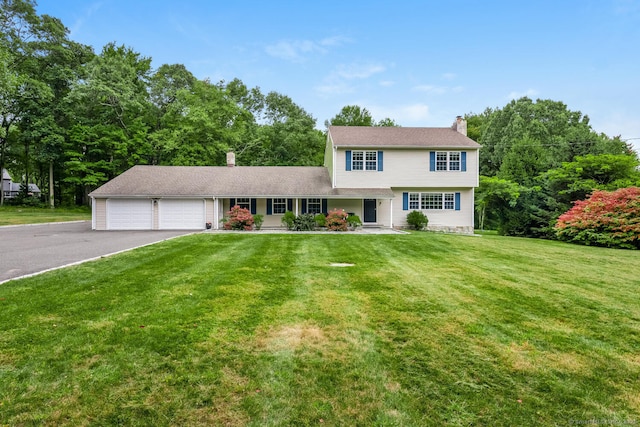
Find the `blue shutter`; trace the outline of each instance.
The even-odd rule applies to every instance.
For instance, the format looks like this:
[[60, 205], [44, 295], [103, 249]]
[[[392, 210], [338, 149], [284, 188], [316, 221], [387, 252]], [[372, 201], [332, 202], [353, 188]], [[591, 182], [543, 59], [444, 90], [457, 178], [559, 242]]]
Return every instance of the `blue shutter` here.
[[352, 170], [351, 161], [352, 161], [351, 154], [351, 150], [347, 150], [346, 153], [346, 171], [350, 171]]
[[250, 201], [250, 211], [252, 215], [255, 215], [257, 211], [257, 200], [254, 198], [253, 197]]
[[456, 192], [455, 195], [455, 210], [457, 211], [461, 210], [460, 203], [460, 192]]
[[273, 210], [272, 209], [272, 199], [267, 199], [267, 215], [272, 215]]
[[236, 204], [236, 200], [235, 198], [231, 198], [230, 201], [230, 208], [233, 208]]
[[378, 171], [383, 171], [383, 151], [378, 151]]
[[302, 214], [306, 213], [307, 209], [307, 201], [306, 199], [302, 199], [302, 205], [301, 212]]
[[409, 206], [408, 199], [408, 192], [403, 192], [403, 210], [408, 210]]
[[293, 199], [287, 199], [287, 210], [289, 211], [293, 211]]
[[327, 215], [328, 211], [327, 206], [327, 199], [322, 199], [322, 207], [321, 209], [323, 214], [326, 215]]
[[430, 171], [435, 171], [436, 169], [436, 152], [432, 151], [430, 153]]
[[466, 170], [466, 158], [467, 153], [465, 152], [461, 152], [461, 171], [465, 172]]

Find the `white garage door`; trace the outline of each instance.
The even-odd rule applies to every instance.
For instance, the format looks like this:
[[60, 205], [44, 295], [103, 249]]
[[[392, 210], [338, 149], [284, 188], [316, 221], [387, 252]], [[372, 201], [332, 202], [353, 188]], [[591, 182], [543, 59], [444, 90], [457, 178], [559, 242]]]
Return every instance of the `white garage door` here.
[[107, 229], [112, 230], [148, 230], [152, 229], [153, 221], [153, 214], [152, 201], [148, 199], [109, 199], [107, 202]]
[[161, 199], [159, 202], [159, 229], [205, 229], [205, 207], [203, 199]]

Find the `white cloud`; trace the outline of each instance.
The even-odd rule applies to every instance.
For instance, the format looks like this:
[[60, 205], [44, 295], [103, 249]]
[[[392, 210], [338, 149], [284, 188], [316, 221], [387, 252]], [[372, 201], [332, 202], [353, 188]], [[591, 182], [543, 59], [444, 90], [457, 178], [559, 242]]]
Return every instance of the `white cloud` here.
[[371, 63], [354, 63], [350, 64], [339, 64], [328, 76], [324, 78], [323, 83], [313, 88], [319, 95], [324, 96], [351, 93], [355, 92], [354, 81], [364, 80], [374, 75], [385, 71], [386, 67], [381, 64]]
[[452, 73], [445, 73], [443, 74], [442, 75], [442, 79], [445, 80], [450, 81], [455, 79], [456, 78], [456, 74]]
[[85, 10], [84, 16], [76, 20], [70, 28], [69, 31], [70, 36], [76, 36], [81, 30], [86, 20], [96, 13], [102, 6], [102, 2], [96, 2], [89, 5]]
[[332, 47], [339, 46], [350, 40], [340, 36], [334, 36], [317, 41], [307, 40], [283, 40], [265, 47], [266, 53], [274, 57], [294, 62], [303, 62], [309, 54], [324, 54], [328, 52], [328, 47]]
[[337, 77], [349, 80], [356, 79], [364, 79], [369, 77], [375, 74], [385, 71], [385, 67], [380, 64], [370, 63], [352, 63], [354, 64], [343, 65], [339, 65], [334, 72]]
[[516, 100], [521, 98], [524, 97], [532, 98], [533, 99], [538, 96], [539, 92], [537, 90], [533, 89], [529, 89], [523, 92], [512, 91], [507, 97], [507, 99], [512, 100]]
[[394, 81], [388, 80], [384, 80], [379, 82], [379, 85], [385, 87], [390, 87], [395, 85], [397, 83]]

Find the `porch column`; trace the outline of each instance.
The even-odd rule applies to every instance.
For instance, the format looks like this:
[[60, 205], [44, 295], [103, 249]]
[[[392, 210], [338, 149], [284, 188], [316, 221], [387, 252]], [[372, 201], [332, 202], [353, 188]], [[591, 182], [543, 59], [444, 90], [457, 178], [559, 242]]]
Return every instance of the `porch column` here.
[[212, 228], [218, 230], [219, 228], [219, 199], [216, 197], [213, 198], [214, 206], [214, 214], [213, 219], [214, 217], [214, 223]]
[[393, 199], [390, 199], [390, 228], [393, 228]]

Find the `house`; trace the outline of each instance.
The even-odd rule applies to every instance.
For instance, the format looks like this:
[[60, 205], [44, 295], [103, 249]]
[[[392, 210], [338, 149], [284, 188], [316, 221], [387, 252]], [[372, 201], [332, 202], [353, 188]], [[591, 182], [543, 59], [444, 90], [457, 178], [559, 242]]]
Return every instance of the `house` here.
[[365, 226], [406, 227], [406, 215], [413, 210], [421, 210], [428, 216], [430, 229], [466, 233], [473, 233], [474, 211], [474, 189], [478, 184], [478, 157], [480, 145], [466, 136], [466, 122], [459, 117], [451, 128], [360, 127], [331, 126], [328, 131], [324, 167], [264, 166], [236, 166], [234, 153], [227, 154], [227, 166], [135, 166], [92, 192], [93, 230], [158, 229], [204, 229], [207, 222], [215, 229], [221, 228], [221, 219], [234, 204], [247, 208], [254, 214], [264, 214], [264, 227], [281, 227], [281, 217], [287, 210], [296, 213], [325, 213], [334, 208], [343, 209], [360, 217]]
[[[13, 181], [10, 175], [6, 169], [2, 169], [2, 190], [4, 194], [4, 198], [8, 199], [17, 197], [20, 193], [21, 189], [21, 184]], [[28, 183], [28, 193], [33, 196], [40, 197], [41, 191], [37, 185], [32, 183]]]

